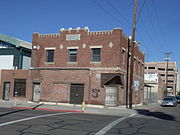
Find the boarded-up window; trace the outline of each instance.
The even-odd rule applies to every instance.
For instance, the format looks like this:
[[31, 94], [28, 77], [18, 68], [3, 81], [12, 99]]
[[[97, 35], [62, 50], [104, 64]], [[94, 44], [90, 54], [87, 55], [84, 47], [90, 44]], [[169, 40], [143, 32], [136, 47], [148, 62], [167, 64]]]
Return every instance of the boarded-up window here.
[[55, 82], [54, 84], [54, 88], [53, 95], [54, 99], [52, 100], [57, 101], [64, 102], [68, 102], [69, 96], [69, 85], [68, 84], [64, 84], [58, 83]]

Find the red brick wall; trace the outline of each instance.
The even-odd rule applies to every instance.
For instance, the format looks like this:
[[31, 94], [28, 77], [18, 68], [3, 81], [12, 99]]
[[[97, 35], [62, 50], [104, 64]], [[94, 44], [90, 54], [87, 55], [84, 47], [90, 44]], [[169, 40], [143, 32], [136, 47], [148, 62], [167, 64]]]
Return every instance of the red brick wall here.
[[[78, 84], [84, 84], [84, 99], [87, 103], [89, 99], [88, 100], [89, 94], [88, 96], [89, 86], [89, 71], [87, 70], [47, 70], [32, 70], [32, 82], [40, 82], [41, 86], [41, 90], [40, 99], [41, 101], [66, 102], [68, 103], [70, 100], [70, 87], [71, 83]], [[37, 72], [39, 72], [39, 79], [37, 76]]]
[[[32, 61], [33, 67], [64, 67], [62, 68], [71, 67], [86, 67], [91, 68], [95, 67], [100, 68], [115, 68], [120, 67], [124, 71], [123, 73], [126, 79], [126, 70], [127, 62], [126, 64], [127, 54], [128, 38], [124, 34], [121, 29], [114, 29], [108, 32], [89, 32], [85, 29], [77, 30], [65, 30], [55, 35], [44, 35], [37, 33], [33, 33], [33, 45], [39, 45], [41, 49], [37, 50], [33, 50]], [[98, 74], [100, 74], [103, 72], [108, 72], [110, 73], [115, 72], [118, 70], [106, 71], [105, 70], [97, 71], [94, 70], [89, 73], [91, 79], [88, 80], [86, 90], [86, 102], [90, 101], [91, 104], [104, 104], [105, 93], [105, 89], [100, 86], [100, 78], [98, 78]], [[52, 83], [52, 78], [59, 78], [60, 80], [64, 77], [69, 78], [68, 81], [71, 82], [71, 77], [72, 77], [77, 75], [71, 73], [70, 77], [65, 71], [58, 71], [50, 72], [40, 71], [39, 75], [42, 80], [43, 88], [46, 92], [42, 95], [42, 100], [46, 100], [57, 96], [53, 96], [52, 91], [53, 88]], [[143, 71], [144, 55], [139, 49], [137, 45], [135, 48], [135, 55], [136, 59], [134, 67], [134, 73], [136, 76], [136, 80], [140, 80], [143, 86], [143, 75], [144, 77]], [[90, 46], [102, 46], [101, 51], [101, 63], [92, 63], [91, 61], [92, 55], [92, 51]], [[75, 47], [73, 46], [79, 47], [77, 54], [77, 63], [68, 63], [68, 51], [67, 47]], [[46, 64], [46, 47], [55, 47], [55, 56], [53, 64]], [[119, 104], [125, 104], [125, 93], [126, 85], [125, 87], [126, 82], [124, 82], [124, 88], [119, 88]], [[80, 40], [74, 41], [66, 41], [66, 34], [81, 34]], [[122, 49], [123, 47], [125, 50], [125, 60], [124, 65], [122, 62], [123, 58]], [[137, 102], [140, 103], [141, 99], [141, 91], [138, 92]], [[61, 72], [62, 76], [58, 76], [57, 72]], [[112, 47], [109, 46], [110, 42], [114, 43]], [[46, 99], [43, 97], [47, 97], [48, 94], [50, 96]], [[84, 49], [83, 44], [87, 44]], [[62, 86], [70, 89], [68, 86]], [[68, 99], [62, 102], [70, 101]], [[59, 49], [62, 44], [63, 48]], [[83, 79], [88, 77], [82, 76]], [[139, 89], [142, 89], [142, 85]], [[91, 100], [87, 100], [88, 97]], [[70, 93], [66, 93], [67, 95]], [[76, 72], [78, 71], [73, 71]], [[98, 97], [97, 95], [98, 92]]]
[[31, 86], [28, 84], [30, 83], [29, 70], [2, 70], [1, 73], [1, 86], [0, 91], [1, 89], [0, 95], [0, 99], [4, 98], [3, 97], [3, 88], [4, 82], [10, 82], [10, 93], [9, 98], [11, 99], [15, 98], [13, 97], [14, 89], [14, 79], [26, 79], [26, 96], [24, 97], [17, 97], [17, 99], [24, 100], [28, 100], [28, 97], [31, 96], [31, 92], [29, 91]]
[[[104, 32], [103, 34], [102, 32], [91, 34], [84, 29], [82, 29], [78, 31], [76, 30], [71, 30], [70, 33], [66, 29], [66, 31], [61, 32], [59, 36], [53, 37], [49, 35], [44, 36], [40, 34], [36, 33], [33, 34], [33, 43], [32, 41], [33, 46], [35, 45], [39, 45], [41, 49], [37, 50], [33, 50], [32, 58], [32, 62], [33, 66], [38, 67], [119, 67], [126, 68], [126, 65], [122, 65], [122, 47], [123, 47], [127, 50], [128, 39], [123, 34], [121, 29], [115, 29], [110, 33]], [[101, 53], [101, 63], [99, 64], [93, 64], [91, 63], [92, 53], [90, 46], [97, 46], [101, 45], [102, 46]], [[74, 46], [78, 46], [79, 48], [77, 54], [78, 52], [77, 59], [77, 64], [69, 64], [68, 61], [68, 51], [67, 47], [72, 47]], [[54, 64], [46, 64], [46, 52], [45, 48], [48, 47], [55, 47], [55, 55]], [[66, 40], [66, 35], [69, 34], [79, 34], [81, 35], [81, 40], [71, 41]], [[136, 47], [135, 50], [135, 56], [136, 54], [140, 60], [144, 61], [143, 58], [144, 57], [139, 51], [138, 47]], [[114, 43], [113, 44], [112, 48], [109, 47], [110, 42]], [[83, 44], [87, 44], [85, 48], [83, 48]], [[60, 45], [64, 45], [62, 49], [60, 49]]]

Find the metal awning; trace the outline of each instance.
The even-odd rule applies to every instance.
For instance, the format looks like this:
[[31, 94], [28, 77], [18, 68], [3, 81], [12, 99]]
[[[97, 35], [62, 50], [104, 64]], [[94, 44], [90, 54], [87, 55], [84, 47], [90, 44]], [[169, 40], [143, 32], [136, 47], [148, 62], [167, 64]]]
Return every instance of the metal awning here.
[[123, 82], [124, 78], [123, 80], [124, 77], [123, 74], [117, 73], [102, 73], [101, 76], [101, 86], [103, 87], [105, 85], [114, 84], [118, 84], [122, 86], [124, 85], [124, 80]]
[[144, 84], [144, 87], [151, 87], [149, 88], [153, 87], [155, 87], [148, 84]]

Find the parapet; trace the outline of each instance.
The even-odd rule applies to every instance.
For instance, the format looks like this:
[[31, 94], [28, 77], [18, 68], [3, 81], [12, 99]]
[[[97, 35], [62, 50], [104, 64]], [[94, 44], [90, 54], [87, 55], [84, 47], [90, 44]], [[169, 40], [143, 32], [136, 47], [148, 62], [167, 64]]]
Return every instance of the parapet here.
[[122, 29], [120, 28], [114, 28], [113, 30], [105, 31], [93, 31], [89, 32], [89, 28], [87, 26], [83, 28], [77, 27], [76, 29], [72, 29], [72, 27], [70, 27], [67, 29], [61, 28], [59, 31], [59, 33], [43, 34], [40, 34], [36, 32], [34, 34], [33, 32], [33, 37], [45, 37], [43, 38], [52, 37], [60, 37], [60, 34], [74, 34], [84, 32], [88, 33], [86, 34], [89, 35], [108, 35], [116, 33], [117, 34], [122, 32]]
[[89, 32], [89, 28], [87, 26], [81, 29], [80, 27], [75, 28], [77, 29], [72, 29], [72, 27], [70, 27], [67, 29], [62, 28], [58, 31], [61, 33], [66, 32], [72, 33], [70, 32], [79, 32], [81, 30], [82, 31]]
[[60, 37], [60, 33], [55, 33], [45, 34], [41, 34], [37, 32], [35, 32], [34, 34], [33, 32], [33, 37]]

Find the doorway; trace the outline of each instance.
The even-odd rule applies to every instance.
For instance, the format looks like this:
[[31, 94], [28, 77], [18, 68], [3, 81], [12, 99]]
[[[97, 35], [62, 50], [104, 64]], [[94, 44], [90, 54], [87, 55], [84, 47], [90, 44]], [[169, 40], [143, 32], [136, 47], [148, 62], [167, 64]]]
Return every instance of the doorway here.
[[84, 84], [71, 84], [70, 91], [70, 104], [82, 104], [82, 103], [84, 99]]
[[10, 88], [10, 82], [4, 82], [3, 96], [3, 100], [9, 100]]
[[35, 102], [39, 102], [40, 100], [40, 94], [41, 88], [40, 87], [40, 83], [33, 83], [33, 92], [34, 90], [33, 95], [33, 101]]

